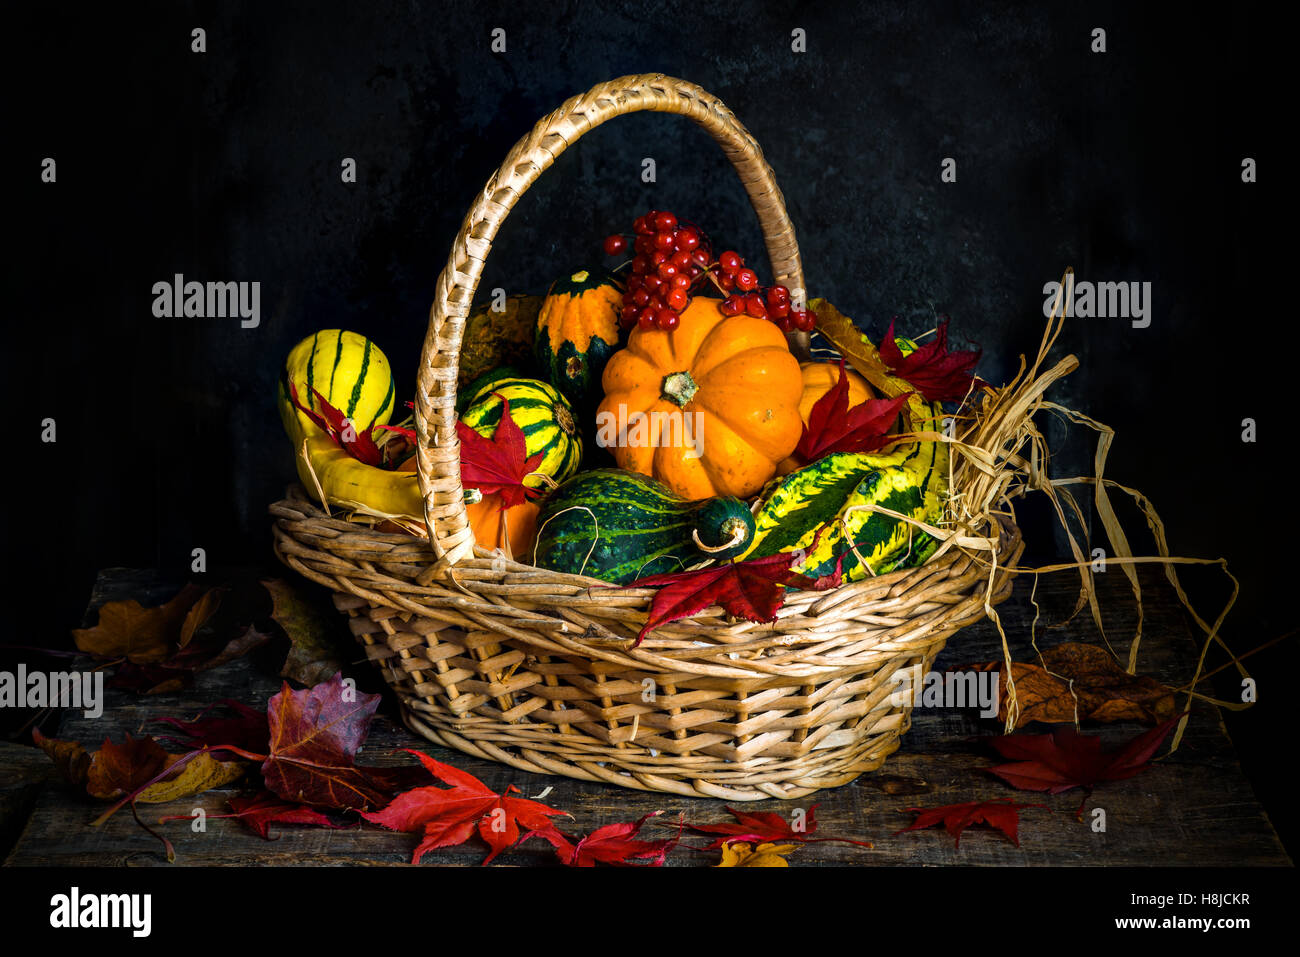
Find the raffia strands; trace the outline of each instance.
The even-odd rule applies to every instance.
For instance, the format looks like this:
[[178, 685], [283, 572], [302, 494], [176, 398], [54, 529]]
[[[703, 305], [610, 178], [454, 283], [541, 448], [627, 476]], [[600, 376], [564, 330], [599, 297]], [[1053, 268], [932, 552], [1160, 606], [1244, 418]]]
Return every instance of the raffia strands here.
[[[910, 725], [910, 676], [928, 670], [951, 634], [986, 615], [1002, 630], [994, 606], [1009, 594], [1014, 574], [1027, 571], [1017, 565], [1022, 548], [1012, 505], [1022, 494], [1039, 490], [1050, 497], [1062, 522], [1079, 507], [1067, 487], [1092, 481], [1095, 496], [1115, 487], [1135, 497], [1156, 534], [1161, 558], [1134, 558], [1109, 506], [1099, 507], [1118, 564], [1161, 560], [1183, 599], [1172, 564], [1193, 561], [1169, 557], [1160, 521], [1145, 499], [1100, 477], [1110, 439], [1100, 445], [1093, 479], [1051, 480], [1045, 445], [1032, 417], [1044, 408], [1064, 412], [1042, 397], [1052, 384], [1078, 366], [1073, 356], [1046, 367], [1062, 318], [1054, 312], [1035, 360], [1003, 388], [971, 395], [956, 439], [925, 432], [923, 438], [951, 442], [949, 515], [941, 527], [919, 526], [942, 543], [925, 565], [880, 575], [826, 592], [790, 592], [772, 625], [732, 620], [716, 607], [656, 629], [635, 647], [654, 594], [652, 589], [616, 589], [590, 578], [538, 569], [476, 546], [464, 508], [455, 425], [457, 362], [464, 322], [495, 233], [521, 195], [571, 142], [609, 118], [642, 109], [683, 114], [706, 128], [732, 160], [757, 212], [777, 280], [803, 297], [803, 269], [783, 199], [755, 141], [722, 103], [695, 85], [661, 74], [612, 80], [566, 102], [517, 143], [467, 214], [439, 280], [418, 370], [416, 396], [417, 469], [430, 536], [394, 530], [353, 502], [330, 514], [297, 487], [271, 508], [276, 555], [298, 573], [333, 590], [354, 634], [398, 696], [407, 725], [436, 743], [523, 769], [634, 788], [733, 801], [799, 798], [880, 767]], [[1089, 601], [1100, 624], [1084, 547], [1070, 537], [1075, 563], [1081, 577], [1080, 609]], [[1208, 645], [1217, 638], [1223, 614], [1206, 629]], [[1141, 630], [1129, 646], [1133, 665]]]

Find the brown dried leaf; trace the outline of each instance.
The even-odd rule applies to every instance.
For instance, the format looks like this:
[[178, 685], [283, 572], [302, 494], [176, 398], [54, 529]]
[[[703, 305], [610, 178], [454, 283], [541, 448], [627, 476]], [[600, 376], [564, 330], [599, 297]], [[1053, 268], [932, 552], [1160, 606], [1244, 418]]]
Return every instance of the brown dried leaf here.
[[[1129, 675], [1104, 648], [1093, 645], [1070, 642], [1045, 650], [1041, 656], [1042, 665], [1014, 662], [1012, 668], [1019, 710], [1016, 728], [1031, 722], [1062, 723], [1090, 720], [1106, 723], [1131, 721], [1154, 726], [1170, 718], [1177, 712], [1172, 690], [1149, 677]], [[1005, 723], [1007, 715], [1007, 681], [1002, 676], [998, 719]], [[973, 666], [976, 670], [1002, 672], [1005, 663], [998, 661]]]
[[85, 653], [102, 658], [126, 658], [133, 663], [142, 664], [161, 661], [175, 649], [178, 638], [190, 612], [204, 596], [204, 590], [189, 583], [179, 594], [163, 605], [147, 609], [134, 600], [108, 602], [100, 608], [98, 622], [93, 628], [73, 630], [76, 647]]
[[764, 843], [754, 847], [746, 843], [727, 843], [722, 846], [722, 859], [715, 867], [789, 867], [786, 856], [798, 847], [794, 844], [780, 844]]
[[312, 687], [327, 681], [341, 670], [343, 662], [338, 655], [338, 650], [330, 638], [331, 621], [325, 618], [316, 606], [305, 600], [294, 588], [284, 581], [276, 579], [261, 582], [270, 594], [273, 602], [272, 619], [284, 630], [290, 641], [291, 647], [280, 673], [281, 677]]

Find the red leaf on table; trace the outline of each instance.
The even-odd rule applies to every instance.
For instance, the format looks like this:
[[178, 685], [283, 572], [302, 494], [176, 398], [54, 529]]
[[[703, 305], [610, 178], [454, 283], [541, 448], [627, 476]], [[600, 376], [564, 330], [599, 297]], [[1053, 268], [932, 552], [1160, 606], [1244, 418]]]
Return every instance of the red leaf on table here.
[[511, 416], [508, 399], [498, 393], [492, 393], [502, 401], [501, 417], [490, 440], [458, 419], [456, 426], [460, 442], [461, 480], [464, 488], [478, 488], [484, 496], [500, 492], [503, 511], [540, 494], [540, 490], [524, 485], [524, 479], [536, 471], [544, 457], [543, 451], [527, 458], [525, 436]]
[[1018, 831], [1019, 811], [1028, 808], [1044, 808], [1044, 804], [1018, 804], [1008, 799], [992, 800], [949, 805], [930, 809], [913, 807], [905, 809], [918, 815], [913, 824], [900, 830], [896, 834], [933, 827], [941, 823], [955, 840], [955, 846], [959, 846], [961, 835], [965, 829], [975, 824], [984, 823], [1001, 832], [1018, 847]]
[[[1165, 722], [1132, 739], [1122, 747], [1108, 752], [1101, 751], [1101, 736], [1080, 734], [1069, 726], [1045, 735], [1018, 734], [991, 739], [989, 743], [1000, 755], [1014, 761], [985, 769], [1017, 789], [1046, 792], [1056, 794], [1080, 787], [1091, 793], [1092, 787], [1102, 782], [1127, 779], [1147, 769], [1151, 758], [1177, 722], [1181, 719], [1181, 715]], [[1077, 814], [1082, 816], [1082, 803]]]
[[869, 399], [849, 409], [849, 389], [844, 360], [840, 359], [838, 382], [814, 404], [794, 454], [807, 464], [834, 452], [863, 453], [877, 450], [890, 441], [889, 430], [912, 393], [908, 392], [891, 399]]
[[769, 623], [776, 620], [776, 614], [784, 602], [785, 586], [808, 590], [825, 590], [840, 585], [841, 575], [838, 563], [835, 574], [814, 579], [791, 570], [791, 565], [803, 557], [795, 551], [689, 571], [647, 577], [625, 586], [629, 588], [659, 587], [652, 601], [646, 625], [641, 629], [634, 647], [639, 645], [648, 633], [659, 625], [696, 614], [715, 604], [721, 606], [728, 614], [754, 622]]
[[288, 801], [341, 810], [379, 806], [392, 796], [379, 777], [354, 764], [355, 754], [365, 738], [381, 696], [359, 693], [338, 674], [308, 690], [293, 691], [285, 681], [280, 692], [268, 701], [270, 748], [262, 769], [265, 784], [276, 795]]
[[[223, 745], [233, 745], [250, 752], [265, 753], [269, 751], [270, 732], [267, 711], [254, 709], [234, 699], [223, 699], [208, 707], [192, 720], [186, 721], [173, 717], [163, 717], [154, 720], [173, 726], [191, 747]], [[208, 713], [221, 705], [234, 712], [234, 717], [213, 716], [209, 718]]]
[[565, 813], [532, 800], [510, 796], [519, 790], [511, 784], [502, 795], [494, 792], [473, 775], [442, 763], [418, 751], [408, 749], [435, 778], [452, 787], [427, 786], [415, 788], [400, 794], [381, 810], [361, 814], [364, 819], [393, 830], [422, 834], [422, 840], [413, 852], [412, 863], [417, 865], [425, 853], [438, 848], [462, 844], [477, 831], [490, 848], [490, 853], [482, 863], [486, 864], [520, 840], [520, 826], [544, 835], [554, 830], [549, 818]]
[[[895, 340], [893, 320], [879, 348], [879, 354], [895, 376], [907, 381], [928, 401], [958, 401], [964, 398], [971, 386], [974, 367], [981, 354], [980, 350], [949, 352], [947, 345], [948, 319], [940, 321], [934, 338], [904, 357]], [[983, 383], [975, 380], [976, 388]]]
[[663, 866], [668, 852], [680, 841], [680, 827], [677, 837], [654, 840], [643, 840], [636, 837], [646, 820], [662, 812], [655, 811], [633, 822], [623, 822], [602, 826], [574, 844], [572, 839], [553, 828], [531, 832], [525, 836], [525, 840], [535, 836], [541, 837], [551, 843], [559, 859], [567, 866], [590, 867], [598, 863], [618, 865], [632, 865], [633, 861], [647, 861], [647, 866]]
[[689, 829], [697, 833], [721, 836], [708, 845], [706, 849], [715, 849], [725, 844], [737, 842], [754, 843], [784, 843], [789, 842], [802, 844], [828, 842], [846, 843], [868, 848], [873, 847], [871, 842], [831, 837], [813, 838], [817, 828], [815, 813], [818, 803], [808, 809], [800, 828], [796, 829], [794, 825], [777, 812], [750, 812], [738, 811], [730, 807], [725, 808], [736, 820], [712, 825], [686, 825]]
[[[305, 805], [284, 802], [269, 792], [263, 791], [252, 797], [233, 797], [228, 802], [233, 814], [209, 814], [208, 818], [237, 818], [261, 838], [269, 840], [269, 825], [274, 824], [301, 824], [336, 829], [348, 826], [333, 821], [323, 813]], [[188, 814], [176, 816], [188, 819]]]

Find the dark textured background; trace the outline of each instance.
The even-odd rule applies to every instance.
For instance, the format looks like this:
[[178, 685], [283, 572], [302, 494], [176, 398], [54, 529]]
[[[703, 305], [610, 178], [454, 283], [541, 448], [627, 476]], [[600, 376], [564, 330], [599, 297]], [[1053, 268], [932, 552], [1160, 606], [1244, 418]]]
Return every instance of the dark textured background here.
[[[1042, 286], [1073, 264], [1080, 279], [1151, 281], [1154, 322], [1140, 331], [1123, 320], [1076, 320], [1059, 343], [1083, 362], [1054, 396], [1119, 430], [1107, 474], [1150, 494], [1168, 524], [1175, 552], [1229, 559], [1243, 590], [1225, 634], [1244, 651], [1292, 627], [1279, 533], [1292, 523], [1276, 463], [1286, 457], [1285, 387], [1267, 340], [1282, 306], [1266, 231], [1282, 200], [1270, 149], [1271, 24], [1248, 3], [1207, 19], [1173, 19], [1125, 4], [1027, 11], [1016, 6], [669, 3], [441, 4], [323, 2], [292, 4], [156, 4], [91, 13], [68, 9], [11, 11], [5, 30], [6, 179], [18, 210], [8, 218], [5, 408], [12, 424], [4, 517], [9, 641], [64, 645], [99, 566], [156, 566], [186, 576], [193, 546], [207, 548], [211, 573], [270, 561], [267, 508], [293, 474], [273, 403], [273, 382], [287, 349], [316, 327], [347, 326], [379, 341], [408, 392], [435, 280], [466, 208], [514, 140], [567, 97], [611, 76], [654, 70], [690, 78], [724, 99], [760, 142], [782, 185], [800, 240], [811, 295], [824, 295], [876, 335], [896, 315], [902, 332], [920, 333], [948, 313], [957, 337], [983, 346], [982, 376], [1000, 382], [1042, 335]], [[537, 292], [650, 205], [676, 210], [761, 262], [761, 241], [743, 192], [711, 139], [679, 117], [640, 114], [600, 127], [567, 152], [530, 192], [501, 232], [481, 287]], [[1252, 660], [1264, 680], [1259, 708], [1229, 721], [1258, 789], [1277, 808], [1276, 758], [1296, 655], [1293, 640]], [[151, 285], [178, 272], [197, 280], [261, 280], [262, 326], [243, 331], [236, 320], [154, 319]], [[1087, 466], [1088, 436], [1051, 429], [1062, 471]], [[1206, 615], [1223, 601], [1222, 577], [1189, 571], [1184, 578]], [[1050, 558], [1047, 515], [1029, 507], [1024, 520]], [[1261, 184], [1240, 183], [1241, 157], [1261, 158]], [[39, 421], [56, 417], [59, 443], [39, 444]], [[38, 182], [43, 156], [58, 159], [57, 185]], [[1241, 444], [1242, 417], [1258, 419], [1260, 443]], [[1092, 27], [1108, 29], [1108, 53], [1088, 52]], [[339, 182], [343, 156], [357, 158], [358, 183]], [[658, 183], [640, 182], [641, 157], [657, 159]], [[958, 183], [940, 183], [939, 162], [957, 158]], [[190, 53], [192, 27], [207, 28], [207, 53]], [[489, 31], [506, 28], [508, 52], [489, 52]], [[790, 30], [807, 30], [808, 53], [790, 53]], [[1135, 545], [1147, 547], [1140, 518], [1126, 509]]]

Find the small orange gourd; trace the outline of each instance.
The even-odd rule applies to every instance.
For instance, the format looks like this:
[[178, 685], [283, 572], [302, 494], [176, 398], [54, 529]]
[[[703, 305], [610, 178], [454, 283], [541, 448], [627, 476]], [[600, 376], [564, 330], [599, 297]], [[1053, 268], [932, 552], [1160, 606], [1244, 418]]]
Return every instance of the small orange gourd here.
[[681, 497], [693, 500], [727, 495], [745, 498], [758, 492], [796, 447], [803, 430], [798, 408], [803, 389], [799, 365], [778, 328], [772, 322], [744, 315], [726, 316], [717, 298], [695, 297], [681, 315], [678, 327], [671, 331], [640, 327], [631, 332], [627, 346], [610, 359], [603, 376], [604, 399], [597, 412], [597, 442], [611, 450], [619, 467], [656, 477]]

